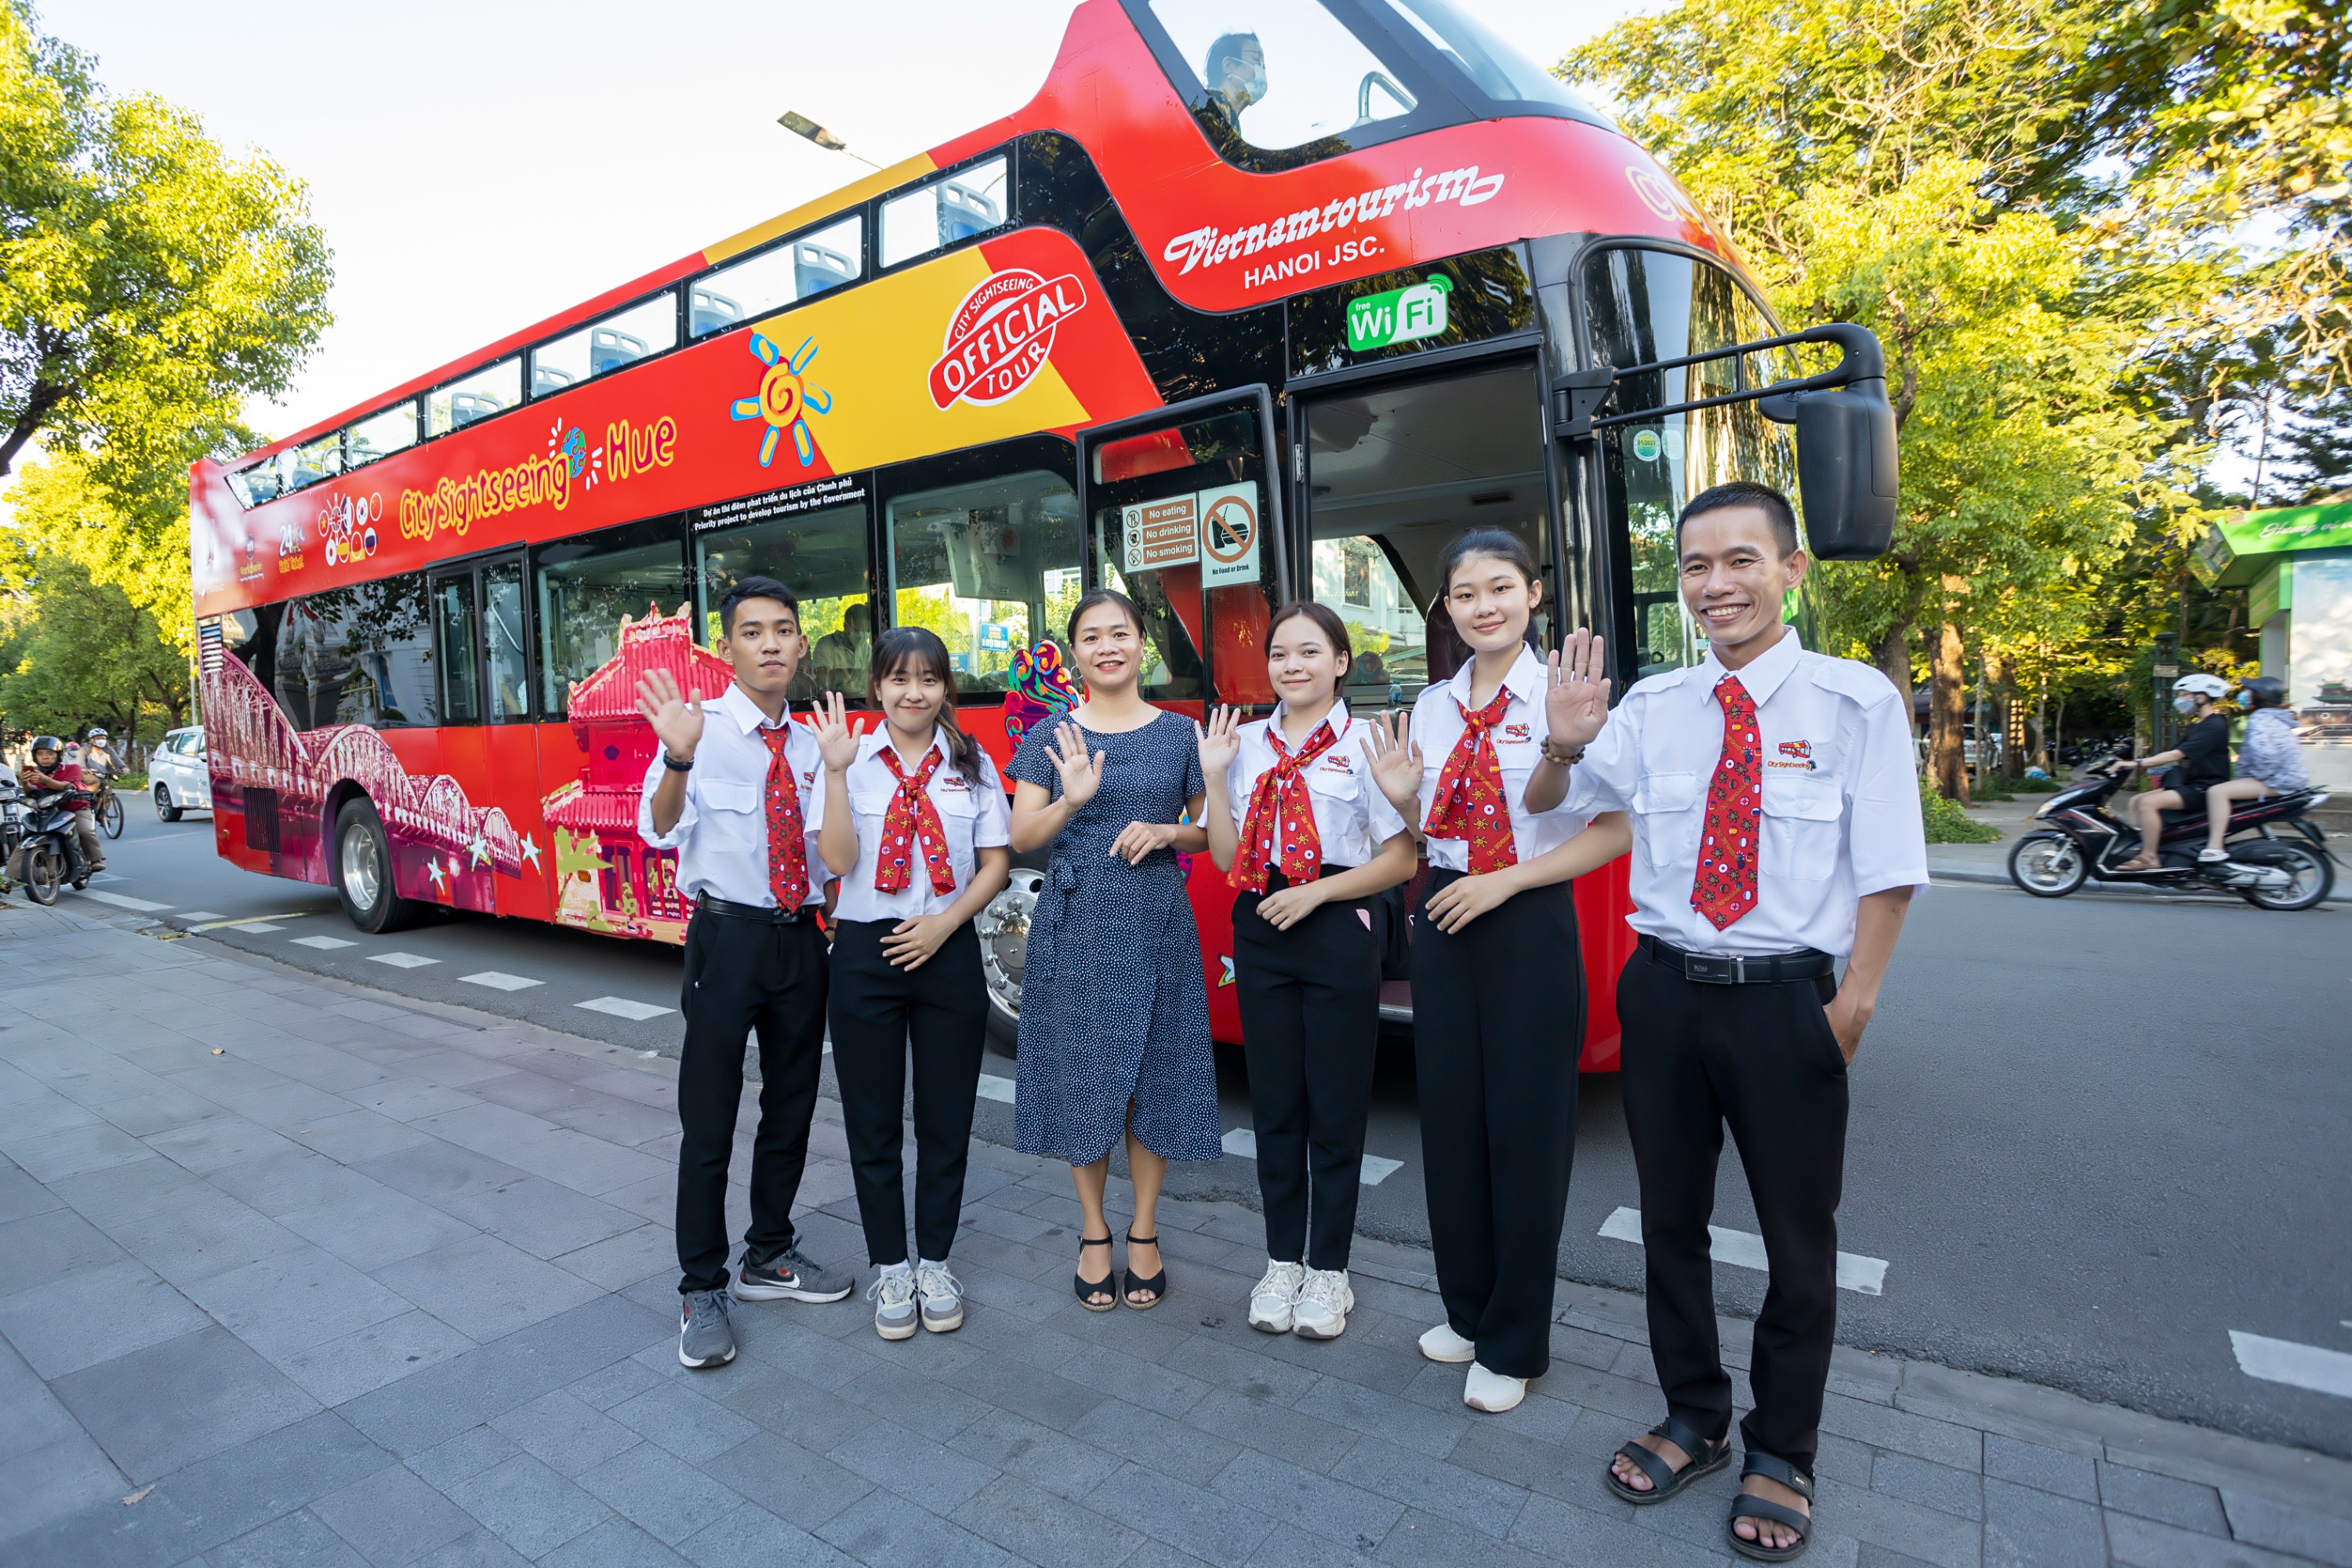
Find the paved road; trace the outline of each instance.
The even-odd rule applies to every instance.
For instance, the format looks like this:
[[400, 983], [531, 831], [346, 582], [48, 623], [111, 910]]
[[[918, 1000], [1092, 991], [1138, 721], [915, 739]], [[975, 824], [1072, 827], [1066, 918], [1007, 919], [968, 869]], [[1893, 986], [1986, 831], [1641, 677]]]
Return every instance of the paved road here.
[[[1843, 1291], [1841, 1337], [1851, 1343], [2022, 1378], [2231, 1431], [2352, 1455], [2352, 1398], [2249, 1376], [2233, 1351], [2233, 1330], [2321, 1352], [2278, 1352], [2311, 1383], [2352, 1373], [2352, 1076], [2346, 1071], [2352, 906], [2277, 916], [2234, 903], [2094, 892], [2053, 904], [1993, 887], [1941, 884], [1919, 903], [1858, 1068], [1841, 1242], [1858, 1286], [1883, 1262], [1879, 1293]], [[675, 952], [535, 926], [465, 917], [386, 938], [366, 938], [345, 923], [331, 891], [236, 871], [213, 857], [208, 820], [157, 825], [137, 804], [102, 893], [177, 924], [288, 914], [274, 931], [227, 926], [208, 933], [239, 949], [431, 1000], [460, 1003], [642, 1050], [675, 1050], [676, 1012], [633, 1018], [583, 1007], [674, 1008], [678, 977]], [[1603, 1233], [1639, 1200], [1612, 1078], [1586, 1079], [1560, 1272], [1576, 1280], [1638, 1289], [1639, 1245]], [[1425, 1243], [1409, 1047], [1398, 1040], [1383, 1050], [1369, 1151], [1398, 1167], [1364, 1191], [1360, 1227], [1384, 1239]], [[1181, 1172], [1172, 1189], [1188, 1197], [1253, 1197], [1253, 1167], [1234, 1159]], [[1752, 1233], [1756, 1221], [1736, 1159], [1724, 1162], [1717, 1225]], [[1724, 1309], [1751, 1315], [1761, 1302], [1762, 1274], [1730, 1266], [1717, 1270]], [[1249, 1125], [1238, 1052], [1220, 1052], [1228, 1128]], [[983, 1100], [977, 1124], [983, 1138], [1010, 1142], [1011, 1105]], [[540, 983], [503, 992], [467, 980], [486, 973]], [[405, 969], [376, 961], [394, 952], [434, 961]]]

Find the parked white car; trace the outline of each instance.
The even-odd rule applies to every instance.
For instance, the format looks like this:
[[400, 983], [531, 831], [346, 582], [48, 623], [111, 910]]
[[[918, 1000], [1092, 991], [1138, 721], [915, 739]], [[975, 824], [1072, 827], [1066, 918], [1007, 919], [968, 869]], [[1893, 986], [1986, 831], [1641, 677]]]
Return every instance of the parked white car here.
[[149, 760], [150, 792], [159, 818], [169, 823], [179, 820], [185, 810], [211, 810], [213, 805], [210, 776], [203, 727], [197, 726], [171, 731]]

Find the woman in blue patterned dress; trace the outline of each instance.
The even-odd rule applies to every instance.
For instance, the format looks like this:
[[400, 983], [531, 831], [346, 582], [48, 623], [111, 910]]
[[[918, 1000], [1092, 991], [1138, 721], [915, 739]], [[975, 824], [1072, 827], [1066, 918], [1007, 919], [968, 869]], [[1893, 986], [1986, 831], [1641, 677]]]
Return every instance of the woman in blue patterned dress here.
[[1032, 728], [1005, 772], [1016, 784], [1010, 836], [1016, 853], [1053, 847], [1028, 939], [1018, 1037], [1015, 1141], [1020, 1150], [1069, 1160], [1085, 1222], [1075, 1291], [1090, 1311], [1118, 1304], [1103, 1201], [1111, 1148], [1125, 1139], [1135, 1192], [1124, 1300], [1137, 1309], [1154, 1307], [1166, 1292], [1154, 1213], [1169, 1160], [1212, 1161], [1223, 1153], [1200, 945], [1177, 853], [1203, 853], [1207, 836], [1199, 825], [1204, 792], [1193, 723], [1149, 705], [1137, 689], [1147, 650], [1140, 614], [1125, 595], [1099, 590], [1081, 599], [1067, 627], [1074, 659], [1088, 697], [1058, 726]]

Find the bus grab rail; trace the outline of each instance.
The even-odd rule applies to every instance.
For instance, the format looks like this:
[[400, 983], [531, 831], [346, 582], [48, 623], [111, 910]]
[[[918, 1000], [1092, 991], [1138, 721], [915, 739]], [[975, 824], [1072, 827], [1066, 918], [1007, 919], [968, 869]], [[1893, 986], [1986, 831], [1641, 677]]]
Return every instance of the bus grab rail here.
[[[1711, 407], [1885, 379], [1884, 353], [1874, 332], [1853, 322], [1830, 322], [1801, 331], [1623, 368], [1601, 365], [1553, 378], [1555, 437], [1567, 438], [1589, 438], [1601, 428]], [[1735, 385], [1745, 377], [1745, 355], [1801, 343], [1833, 343], [1842, 351], [1839, 363], [1825, 372], [1695, 400], [1602, 416], [1596, 413], [1613, 393], [1618, 380], [1727, 358], [1734, 359]]]
[[1255, 396], [1259, 420], [1264, 498], [1270, 537], [1276, 544], [1276, 577], [1279, 602], [1287, 603], [1291, 595], [1290, 567], [1282, 500], [1282, 471], [1276, 442], [1272, 388], [1261, 381], [1202, 395], [1079, 429], [1076, 434], [1079, 449], [1077, 497], [1082, 526], [1091, 530], [1091, 450], [1129, 432], [1170, 423], [1181, 423], [1190, 416], [1236, 404], [1245, 397]]

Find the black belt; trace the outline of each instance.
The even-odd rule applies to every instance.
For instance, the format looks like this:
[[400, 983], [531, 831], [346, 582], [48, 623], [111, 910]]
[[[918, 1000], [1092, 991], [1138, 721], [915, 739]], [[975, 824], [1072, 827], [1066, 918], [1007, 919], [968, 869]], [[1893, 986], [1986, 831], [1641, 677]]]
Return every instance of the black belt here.
[[803, 917], [802, 910], [797, 908], [789, 910], [774, 906], [759, 906], [735, 902], [706, 894], [696, 902], [698, 911], [733, 919], [774, 925], [788, 925], [799, 923]]
[[1677, 973], [1694, 983], [1728, 985], [1784, 983], [1812, 980], [1833, 973], [1836, 963], [1832, 955], [1809, 949], [1771, 955], [1713, 955], [1690, 952], [1649, 935], [1640, 937], [1639, 948], [1651, 961]]

